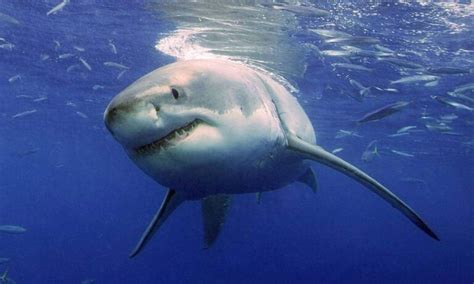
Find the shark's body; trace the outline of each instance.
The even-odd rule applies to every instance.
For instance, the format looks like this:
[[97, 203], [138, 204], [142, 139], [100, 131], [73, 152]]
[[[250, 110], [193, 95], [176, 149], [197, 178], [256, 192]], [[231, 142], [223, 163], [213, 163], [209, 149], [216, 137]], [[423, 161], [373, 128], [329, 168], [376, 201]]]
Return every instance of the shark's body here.
[[271, 78], [244, 65], [222, 60], [193, 60], [179, 62], [162, 67], [141, 78], [118, 95], [110, 104], [105, 113], [105, 122], [114, 137], [120, 142], [131, 159], [146, 173], [169, 190], [162, 205], [132, 255], [136, 255], [175, 208], [185, 200], [203, 199], [203, 210], [206, 244], [210, 245], [216, 238], [224, 219], [229, 202], [229, 194], [258, 192], [274, 190], [296, 181], [301, 181], [316, 189], [316, 180], [307, 160], [314, 160], [336, 169], [362, 183], [397, 208], [419, 227], [431, 236], [437, 239], [435, 235], [414, 211], [379, 183], [355, 167], [317, 146], [314, 130], [306, 114], [296, 100], [286, 89]]

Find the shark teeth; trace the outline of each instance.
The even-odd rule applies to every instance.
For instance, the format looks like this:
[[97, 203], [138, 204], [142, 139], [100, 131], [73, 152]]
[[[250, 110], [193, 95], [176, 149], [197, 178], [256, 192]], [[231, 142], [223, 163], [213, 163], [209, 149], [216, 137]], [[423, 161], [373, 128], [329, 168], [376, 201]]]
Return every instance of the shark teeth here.
[[189, 136], [192, 131], [202, 122], [199, 118], [189, 123], [184, 126], [174, 130], [168, 134], [161, 138], [151, 143], [135, 148], [135, 152], [140, 155], [145, 154], [152, 152], [156, 153], [162, 151], [168, 147], [173, 145], [177, 142]]

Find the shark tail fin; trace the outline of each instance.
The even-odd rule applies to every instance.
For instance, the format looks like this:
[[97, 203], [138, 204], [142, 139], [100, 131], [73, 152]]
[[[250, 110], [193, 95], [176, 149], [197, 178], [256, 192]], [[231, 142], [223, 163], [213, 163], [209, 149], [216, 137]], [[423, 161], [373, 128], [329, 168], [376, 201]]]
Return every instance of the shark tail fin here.
[[169, 189], [158, 211], [157, 211], [149, 225], [143, 234], [140, 240], [129, 256], [131, 258], [135, 257], [145, 246], [151, 239], [160, 227], [176, 208], [185, 200], [183, 196], [178, 193], [173, 189]]
[[389, 190], [377, 181], [359, 169], [349, 163], [317, 146], [304, 141], [293, 134], [288, 134], [288, 148], [302, 154], [307, 158], [311, 159], [334, 169], [352, 178], [365, 186], [370, 190], [382, 198], [403, 214], [420, 229], [434, 239], [439, 240], [437, 236], [420, 217], [416, 212]]
[[231, 196], [224, 194], [220, 194], [216, 195], [212, 195], [204, 198], [201, 202], [202, 215], [203, 219], [204, 233], [204, 247], [207, 249], [214, 243], [218, 236], [225, 221], [225, 220], [231, 200]]

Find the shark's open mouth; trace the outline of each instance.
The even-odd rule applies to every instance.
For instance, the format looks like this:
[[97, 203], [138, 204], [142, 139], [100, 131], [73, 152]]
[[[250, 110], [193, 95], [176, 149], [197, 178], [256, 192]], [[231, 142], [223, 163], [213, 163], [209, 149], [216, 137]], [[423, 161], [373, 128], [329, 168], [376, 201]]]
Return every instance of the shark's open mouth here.
[[158, 152], [172, 145], [173, 145], [189, 136], [192, 131], [200, 124], [203, 123], [201, 120], [197, 119], [189, 123], [184, 126], [174, 130], [168, 134], [161, 138], [151, 143], [138, 147], [134, 149], [137, 154], [146, 154], [152, 152]]

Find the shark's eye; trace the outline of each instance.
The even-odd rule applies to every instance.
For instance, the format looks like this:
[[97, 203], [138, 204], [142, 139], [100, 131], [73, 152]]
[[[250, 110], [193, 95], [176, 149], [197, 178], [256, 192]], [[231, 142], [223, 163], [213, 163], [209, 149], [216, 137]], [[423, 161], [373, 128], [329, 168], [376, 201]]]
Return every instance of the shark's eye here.
[[174, 88], [172, 88], [171, 91], [174, 98], [177, 99], [179, 98], [179, 92]]

